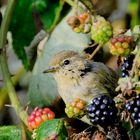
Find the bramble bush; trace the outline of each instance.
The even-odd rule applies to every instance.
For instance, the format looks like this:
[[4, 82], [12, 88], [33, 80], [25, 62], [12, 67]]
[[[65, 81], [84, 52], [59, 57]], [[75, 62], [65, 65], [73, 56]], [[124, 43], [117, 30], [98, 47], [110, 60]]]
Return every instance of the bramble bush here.
[[[135, 22], [140, 23], [137, 19], [133, 20], [133, 15], [131, 25], [127, 18], [123, 27], [123, 22], [118, 22], [117, 20], [111, 21], [109, 17], [116, 7], [116, 3], [114, 0], [106, 1], [110, 7], [107, 7], [103, 1], [77, 0], [64, 0], [66, 1], [58, 0], [54, 2], [49, 0], [30, 0], [26, 1], [22, 0], [18, 1], [13, 0], [9, 0], [6, 5], [6, 9], [1, 23], [0, 34], [0, 59], [1, 69], [5, 86], [0, 89], [0, 97], [3, 100], [0, 107], [3, 108], [8, 96], [9, 97], [11, 104], [20, 120], [21, 121], [20, 126], [0, 126], [0, 140], [15, 140], [26, 139], [30, 140], [34, 139], [39, 140], [63, 140], [67, 139], [78, 140], [82, 139], [91, 140], [107, 140], [121, 140], [126, 139], [135, 140], [139, 140], [140, 134], [140, 66], [140, 25], [136, 25]], [[72, 50], [82, 52], [89, 60], [100, 61], [105, 63], [109, 59], [119, 74], [118, 85], [115, 90], [116, 96], [111, 98], [104, 96], [100, 96], [92, 100], [92, 103], [87, 105], [80, 97], [65, 106], [58, 93], [55, 81], [51, 76], [47, 76], [43, 74], [43, 70], [48, 66], [49, 61], [53, 55], [62, 50]], [[29, 110], [25, 110], [18, 98], [15, 87], [19, 81], [18, 73], [11, 78], [7, 61], [7, 53], [6, 51], [8, 46], [7, 35], [8, 30], [12, 33], [12, 38], [13, 42], [12, 46], [15, 53], [22, 62], [23, 65], [20, 71], [32, 72], [28, 87], [27, 96], [25, 97]], [[78, 119], [85, 115], [87, 115], [91, 123], [87, 124]], [[136, 6], [137, 1], [132, 1], [129, 8]], [[140, 9], [140, 5], [136, 7], [137, 11]], [[130, 29], [125, 29], [128, 25]], [[115, 22], [120, 24], [116, 26]], [[22, 77], [23, 73], [21, 73], [20, 77]], [[137, 16], [139, 17], [139, 12]]]

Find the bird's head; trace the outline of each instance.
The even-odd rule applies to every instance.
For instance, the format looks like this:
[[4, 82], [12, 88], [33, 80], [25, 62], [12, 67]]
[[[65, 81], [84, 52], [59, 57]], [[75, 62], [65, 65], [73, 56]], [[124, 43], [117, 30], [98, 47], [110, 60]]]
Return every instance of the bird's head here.
[[82, 77], [89, 69], [90, 71], [90, 65], [89, 60], [87, 60], [79, 54], [77, 52], [71, 51], [62, 51], [58, 53], [53, 57], [53, 58], [50, 63], [50, 67], [46, 70], [45, 69], [44, 73], [53, 73], [56, 78], [58, 76], [60, 78], [64, 77], [66, 78], [70, 78], [74, 79], [79, 77], [80, 76]]

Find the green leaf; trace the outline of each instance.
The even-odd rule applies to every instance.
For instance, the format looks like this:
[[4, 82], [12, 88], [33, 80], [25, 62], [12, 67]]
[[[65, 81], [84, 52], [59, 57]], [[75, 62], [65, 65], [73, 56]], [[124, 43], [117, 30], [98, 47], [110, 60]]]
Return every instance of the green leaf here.
[[133, 37], [134, 35], [134, 39], [136, 42], [136, 44], [139, 48], [140, 44], [140, 25], [136, 25], [136, 27], [135, 25], [132, 31]]
[[62, 9], [63, 9], [64, 1], [60, 0], [50, 1], [52, 0], [36, 0], [35, 2], [34, 0], [33, 7], [35, 11], [36, 11], [43, 25], [43, 27], [46, 31], [50, 31], [54, 28], [58, 21], [59, 20]]
[[43, 13], [46, 9], [48, 6], [48, 1], [46, 0], [35, 0], [32, 5], [32, 6], [36, 11], [38, 13]]
[[22, 140], [21, 132], [20, 128], [19, 130], [16, 126], [2, 126], [4, 127], [0, 127], [0, 140]]
[[137, 34], [140, 35], [140, 25], [135, 25], [137, 26], [134, 26], [133, 30], [133, 34]]
[[61, 119], [56, 119], [52, 120], [49, 120], [43, 123], [35, 130], [36, 140], [46, 140], [47, 138], [54, 137], [54, 139], [57, 138], [57, 140], [66, 140], [67, 136], [68, 136], [67, 131], [64, 125], [64, 121]]
[[42, 28], [44, 28], [47, 32], [52, 30], [58, 22], [63, 8], [64, 1], [58, 0], [54, 1], [56, 2], [49, 0], [27, 0], [29, 1], [23, 0], [19, 0], [21, 1], [17, 1], [14, 11], [10, 27], [10, 31], [12, 32], [13, 40], [13, 47], [17, 55], [22, 61], [26, 69], [27, 68], [29, 67], [29, 63], [25, 52], [24, 47], [29, 45], [37, 31], [38, 29], [38, 31]]
[[73, 13], [70, 13], [65, 19], [64, 18], [60, 24], [58, 24], [58, 25], [52, 33], [48, 41], [45, 46], [44, 50], [41, 56], [39, 56], [36, 62], [33, 70], [32, 75], [29, 86], [29, 88], [27, 96], [27, 102], [31, 104], [30, 105], [34, 107], [39, 106], [41, 107], [46, 106], [52, 105], [54, 102], [56, 107], [57, 105], [56, 100], [60, 98], [59, 94], [58, 93], [56, 83], [54, 79], [51, 74], [44, 74], [43, 71], [48, 68], [50, 60], [57, 52], [64, 50], [71, 50], [80, 52], [81, 51], [88, 45], [88, 36], [84, 34], [78, 34], [72, 31], [72, 30], [67, 24], [66, 22], [67, 18]]
[[24, 48], [25, 46], [29, 45], [34, 36], [36, 31], [34, 21], [32, 15], [32, 9], [31, 7], [33, 0], [27, 0], [29, 1], [24, 0], [20, 0], [16, 2], [16, 4], [13, 15], [10, 27], [10, 31], [12, 32], [13, 40], [13, 47], [17, 55], [22, 61], [25, 67], [27, 68], [29, 64], [28, 63], [27, 57]]

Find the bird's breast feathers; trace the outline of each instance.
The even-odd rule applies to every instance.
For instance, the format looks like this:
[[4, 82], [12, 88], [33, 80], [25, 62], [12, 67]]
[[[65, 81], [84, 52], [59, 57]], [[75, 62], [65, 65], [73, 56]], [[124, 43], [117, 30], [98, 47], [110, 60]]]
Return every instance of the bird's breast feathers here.
[[[91, 73], [90, 73], [83, 78], [78, 80], [74, 79], [69, 80], [68, 78], [64, 77], [60, 77], [56, 77], [56, 81], [59, 81], [57, 84], [58, 86], [58, 90], [61, 97], [63, 98], [64, 102], [69, 102], [76, 98], [80, 98], [88, 102], [98, 95], [101, 94], [101, 92], [101, 90], [103, 94], [105, 92], [107, 92], [105, 88], [103, 86], [101, 87], [97, 86], [99, 85], [99, 81], [96, 76]], [[57, 78], [58, 78], [60, 79], [58, 80]]]

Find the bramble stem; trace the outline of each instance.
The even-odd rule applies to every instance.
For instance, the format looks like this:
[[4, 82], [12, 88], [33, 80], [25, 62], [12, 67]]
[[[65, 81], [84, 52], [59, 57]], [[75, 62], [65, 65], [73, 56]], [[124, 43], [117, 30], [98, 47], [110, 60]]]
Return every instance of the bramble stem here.
[[[8, 95], [8, 91], [6, 86], [4, 86], [4, 87], [0, 89], [0, 100], [1, 98], [0, 103], [0, 109], [2, 109], [7, 101], [9, 100]], [[23, 67], [19, 68], [19, 69], [15, 74], [15, 75], [11, 77], [11, 79], [14, 87], [15, 86], [16, 86], [21, 78], [25, 73], [26, 71], [24, 67]]]
[[8, 92], [8, 93], [11, 103], [20, 119], [24, 122], [25, 125], [27, 125], [27, 114], [24, 110], [20, 103], [16, 94], [16, 92], [11, 79], [8, 67], [7, 62], [6, 54], [4, 50], [5, 49], [6, 39], [8, 30], [12, 15], [13, 11], [16, 1], [17, 0], [9, 0], [7, 6], [6, 11], [4, 17], [2, 21], [0, 32], [0, 63], [3, 76], [3, 79], [6, 85]]
[[103, 45], [104, 44], [99, 44], [97, 47], [90, 56], [90, 58], [88, 59], [92, 60], [95, 55], [100, 49]]
[[94, 5], [93, 4], [91, 0], [79, 0], [82, 4], [83, 2], [83, 4], [89, 11], [93, 16], [95, 13]]

